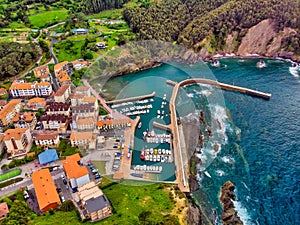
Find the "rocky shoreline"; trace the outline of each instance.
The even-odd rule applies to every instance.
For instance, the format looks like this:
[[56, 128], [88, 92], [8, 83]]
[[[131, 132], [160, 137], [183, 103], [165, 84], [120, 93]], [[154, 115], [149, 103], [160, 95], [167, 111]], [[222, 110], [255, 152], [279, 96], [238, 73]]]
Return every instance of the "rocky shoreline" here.
[[235, 188], [234, 184], [230, 181], [228, 181], [222, 186], [221, 191], [221, 193], [220, 200], [223, 206], [223, 212], [221, 216], [222, 221], [223, 219], [224, 225], [243, 225], [243, 223], [240, 218], [237, 214], [237, 212], [235, 209], [233, 202], [234, 201], [236, 200], [236, 196], [234, 193]]

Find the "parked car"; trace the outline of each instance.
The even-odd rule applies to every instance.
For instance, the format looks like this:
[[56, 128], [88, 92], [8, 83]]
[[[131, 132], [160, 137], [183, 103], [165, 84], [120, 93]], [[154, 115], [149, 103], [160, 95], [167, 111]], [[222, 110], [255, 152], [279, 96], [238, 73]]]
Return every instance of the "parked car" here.
[[69, 186], [67, 184], [66, 187], [67, 191], [69, 188]]
[[95, 179], [100, 179], [101, 178], [100, 174], [96, 174], [95, 177]]
[[67, 182], [65, 178], [64, 179], [63, 177], [63, 182], [66, 186]]

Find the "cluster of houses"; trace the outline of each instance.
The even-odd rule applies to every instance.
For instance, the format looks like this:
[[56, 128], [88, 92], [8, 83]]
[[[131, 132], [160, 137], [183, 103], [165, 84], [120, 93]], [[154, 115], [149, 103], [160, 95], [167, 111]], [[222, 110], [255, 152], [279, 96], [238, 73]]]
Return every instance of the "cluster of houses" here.
[[[73, 193], [73, 202], [77, 207], [80, 212], [82, 219], [89, 219], [93, 222], [101, 220], [112, 215], [112, 209], [109, 201], [107, 198], [99, 188], [95, 182], [90, 180], [88, 169], [80, 164], [81, 159], [78, 153], [73, 155], [69, 156], [62, 162], [66, 178], [72, 189]], [[32, 180], [39, 208], [41, 212], [46, 212], [59, 206], [64, 200], [60, 197], [59, 192], [48, 168], [44, 169], [41, 169], [33, 173], [32, 174]]]
[[[5, 148], [8, 154], [8, 158], [23, 157], [28, 154], [33, 144], [46, 150], [39, 155], [39, 159], [46, 158], [46, 160], [40, 160], [40, 165], [42, 161], [49, 161], [49, 154], [55, 153], [55, 160], [58, 159], [56, 150], [50, 148], [55, 148], [59, 146], [62, 138], [69, 139], [69, 143], [74, 146], [89, 150], [96, 149], [98, 144], [103, 144], [105, 138], [99, 134], [104, 130], [131, 127], [131, 119], [115, 119], [109, 116], [99, 116], [99, 109], [100, 107], [98, 99], [92, 95], [90, 88], [85, 86], [75, 87], [71, 81], [73, 70], [81, 69], [89, 64], [82, 60], [76, 60], [71, 63], [67, 62], [63, 62], [55, 65], [53, 74], [50, 73], [48, 66], [40, 66], [34, 70], [34, 76], [40, 79], [40, 82], [26, 82], [23, 80], [15, 80], [11, 85], [8, 92], [0, 89], [0, 95], [10, 95], [10, 101], [0, 100], [0, 128], [3, 132], [0, 133], [0, 155]], [[93, 221], [97, 221], [107, 217], [112, 214], [111, 206], [107, 198], [94, 182], [91, 181], [88, 169], [80, 163], [80, 156], [76, 154], [68, 157], [62, 161], [63, 168], [72, 191], [77, 192], [72, 194], [74, 203], [80, 211], [83, 218], [89, 218]], [[49, 169], [41, 169], [32, 173], [32, 180], [38, 203], [41, 212], [46, 212], [59, 206], [62, 202]], [[52, 89], [53, 82], [53, 78], [57, 79], [58, 88]], [[3, 209], [3, 215], [5, 215], [5, 205], [0, 205], [0, 209]], [[0, 216], [2, 216], [2, 210]]]

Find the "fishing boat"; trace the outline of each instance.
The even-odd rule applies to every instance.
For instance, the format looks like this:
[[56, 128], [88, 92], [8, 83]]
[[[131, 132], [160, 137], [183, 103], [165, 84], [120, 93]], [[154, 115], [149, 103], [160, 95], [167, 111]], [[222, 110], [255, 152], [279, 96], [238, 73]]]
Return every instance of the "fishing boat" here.
[[139, 130], [142, 126], [142, 122], [139, 122], [138, 127]]
[[158, 154], [161, 155], [162, 153], [162, 149], [158, 149]]
[[149, 161], [153, 161], [153, 155], [149, 155]]
[[142, 149], [140, 154], [140, 158], [141, 160], [145, 160], [145, 151], [146, 150]]
[[146, 149], [146, 155], [149, 155], [149, 151], [150, 153], [149, 149]]
[[150, 148], [150, 154], [153, 154], [153, 148]]
[[146, 155], [145, 158], [146, 161], [149, 161], [150, 155]]
[[157, 155], [157, 161], [160, 162], [161, 160], [161, 156], [159, 155]]
[[161, 162], [165, 162], [165, 156], [162, 155], [161, 158]]
[[266, 63], [262, 60], [260, 60], [256, 65], [257, 68], [265, 68], [266, 67]]
[[165, 155], [166, 151], [165, 149], [162, 149], [162, 154]]
[[214, 60], [211, 64], [211, 66], [216, 67], [220, 67], [220, 62], [218, 60]]
[[206, 170], [204, 173], [207, 177], [211, 178], [211, 176]]
[[156, 162], [156, 155], [153, 155], [153, 162]]
[[158, 150], [156, 149], [154, 149], [154, 154], [157, 154], [158, 152]]

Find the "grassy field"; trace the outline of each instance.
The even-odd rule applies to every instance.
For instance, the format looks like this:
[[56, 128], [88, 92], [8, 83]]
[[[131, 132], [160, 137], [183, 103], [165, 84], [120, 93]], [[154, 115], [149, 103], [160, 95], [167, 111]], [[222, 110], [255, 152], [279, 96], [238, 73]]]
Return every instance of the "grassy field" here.
[[110, 10], [106, 10], [96, 14], [94, 14], [87, 16], [88, 19], [92, 19], [93, 18], [98, 19], [102, 18], [113, 19], [118, 19], [122, 17], [122, 9], [114, 9]]
[[10, 171], [6, 173], [0, 175], [0, 182], [4, 181], [19, 175], [21, 174], [21, 170], [20, 169], [17, 169]]
[[55, 45], [54, 50], [59, 62], [66, 61], [72, 61], [77, 59], [82, 58], [81, 53], [81, 48], [84, 44], [84, 41], [79, 41], [81, 42], [73, 42], [73, 44], [71, 48], [69, 50], [65, 49], [65, 47], [64, 42], [60, 42]]
[[[139, 216], [143, 212], [147, 214], [147, 224], [165, 224], [165, 222], [170, 222], [167, 224], [178, 224], [176, 219], [170, 220], [169, 215], [174, 207], [174, 203], [169, 196], [169, 193], [164, 185], [156, 184], [149, 185], [148, 183], [139, 183], [143, 186], [132, 186], [137, 182], [126, 181], [126, 185], [115, 183], [111, 183], [102, 189], [110, 201], [113, 207], [113, 215], [106, 219], [93, 224], [99, 225], [106, 224], [112, 225], [117, 224], [131, 225], [132, 224], [144, 224], [140, 221]], [[61, 223], [61, 218], [64, 218], [64, 224], [69, 225], [77, 225], [82, 224], [79, 220], [78, 216], [75, 211], [71, 212], [55, 212], [54, 215], [40, 216], [31, 221], [29, 224], [33, 225], [55, 225]]]
[[105, 173], [106, 175], [106, 171], [105, 168], [106, 162], [102, 161], [92, 161], [93, 165], [95, 165], [95, 166], [99, 171], [99, 173], [104, 175]]
[[67, 10], [65, 9], [61, 9], [63, 10], [57, 10], [44, 12], [29, 16], [29, 20], [32, 25], [36, 28], [42, 28], [47, 26], [45, 25], [55, 24], [53, 23], [65, 21], [64, 20], [67, 18]]

